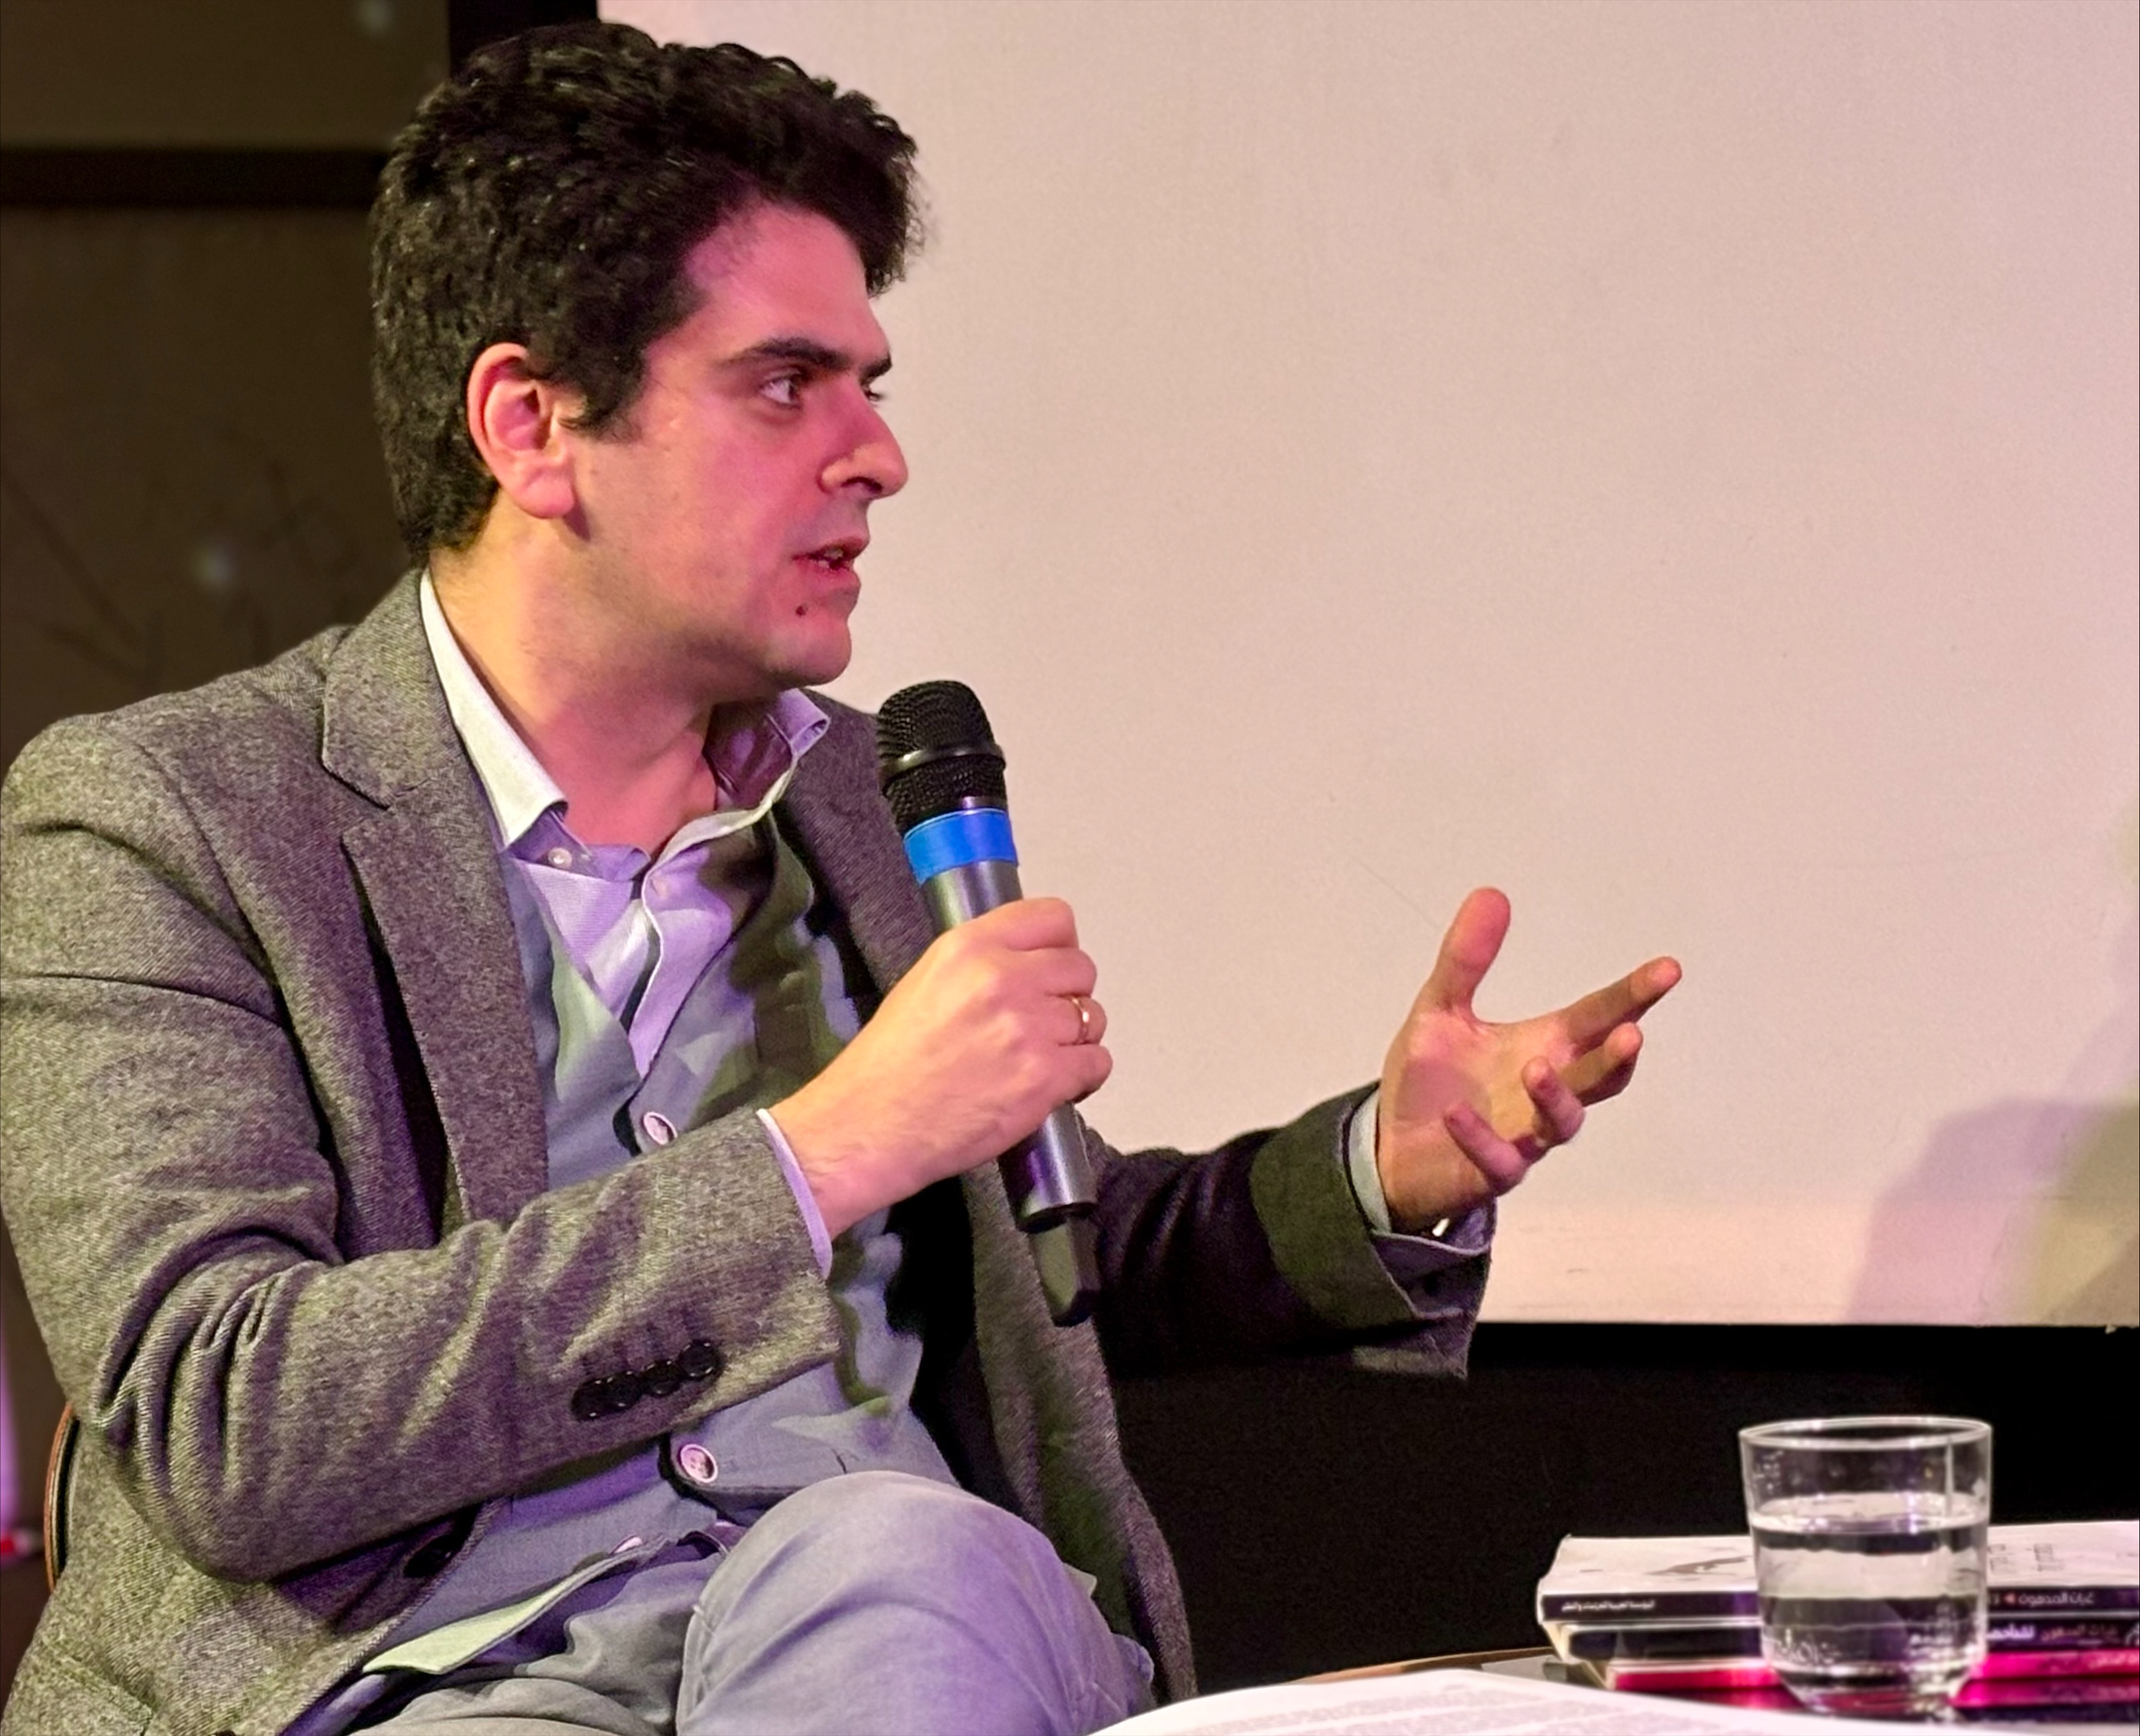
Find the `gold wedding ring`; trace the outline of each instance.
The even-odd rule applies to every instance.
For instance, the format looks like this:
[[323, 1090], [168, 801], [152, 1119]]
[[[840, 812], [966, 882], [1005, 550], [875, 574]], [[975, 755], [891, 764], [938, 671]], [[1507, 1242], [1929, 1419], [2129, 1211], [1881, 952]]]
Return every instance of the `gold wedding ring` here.
[[1073, 1046], [1091, 1044], [1095, 1040], [1091, 1004], [1083, 994], [1074, 993], [1068, 997], [1077, 1012], [1079, 1022], [1078, 1033], [1073, 1042]]

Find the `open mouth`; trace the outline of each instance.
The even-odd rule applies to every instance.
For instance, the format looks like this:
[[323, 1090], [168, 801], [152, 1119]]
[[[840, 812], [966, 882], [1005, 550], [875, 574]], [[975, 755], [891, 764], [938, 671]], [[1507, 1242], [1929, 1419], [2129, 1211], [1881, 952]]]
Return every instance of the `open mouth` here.
[[800, 557], [829, 573], [842, 573], [848, 571], [866, 545], [866, 539], [851, 538], [826, 543]]

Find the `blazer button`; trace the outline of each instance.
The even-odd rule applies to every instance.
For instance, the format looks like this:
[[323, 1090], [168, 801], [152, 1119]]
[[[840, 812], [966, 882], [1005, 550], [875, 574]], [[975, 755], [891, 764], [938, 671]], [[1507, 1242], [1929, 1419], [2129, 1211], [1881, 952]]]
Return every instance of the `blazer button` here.
[[722, 1366], [722, 1359], [716, 1346], [706, 1340], [694, 1340], [675, 1359], [676, 1366], [686, 1379], [694, 1381], [702, 1381], [712, 1378], [719, 1373]]
[[643, 1389], [639, 1376], [628, 1370], [610, 1377], [606, 1382], [607, 1391], [606, 1399], [608, 1410], [613, 1414], [620, 1414], [635, 1406], [642, 1395]]
[[683, 1374], [674, 1361], [665, 1358], [649, 1365], [639, 1371], [638, 1378], [645, 1393], [657, 1397], [665, 1397], [674, 1393], [682, 1382]]
[[608, 1400], [609, 1383], [606, 1379], [595, 1378], [582, 1382], [573, 1393], [570, 1402], [571, 1411], [576, 1419], [593, 1422], [612, 1413]]

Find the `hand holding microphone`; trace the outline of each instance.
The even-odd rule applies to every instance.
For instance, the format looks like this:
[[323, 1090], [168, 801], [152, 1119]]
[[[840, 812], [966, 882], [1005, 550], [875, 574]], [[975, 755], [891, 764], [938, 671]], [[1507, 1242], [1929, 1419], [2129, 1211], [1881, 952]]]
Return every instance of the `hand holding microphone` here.
[[773, 1110], [832, 1233], [940, 1179], [997, 1158], [1018, 1224], [1031, 1233], [1053, 1317], [1067, 1326], [1088, 1315], [1098, 1288], [1091, 1219], [1096, 1192], [1077, 1118], [1064, 1106], [1096, 1090], [1111, 1069], [1092, 961], [1078, 948], [1073, 915], [1060, 900], [1021, 898], [1005, 800], [1001, 757], [978, 700], [959, 684], [937, 681], [896, 693], [881, 712], [879, 745], [884, 784], [940, 934], [855, 1039], [822, 1074]]

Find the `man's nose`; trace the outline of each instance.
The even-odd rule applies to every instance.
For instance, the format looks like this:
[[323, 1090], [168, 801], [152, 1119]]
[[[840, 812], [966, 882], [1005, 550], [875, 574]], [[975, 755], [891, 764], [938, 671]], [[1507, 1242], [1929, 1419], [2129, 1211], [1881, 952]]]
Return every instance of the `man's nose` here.
[[823, 480], [827, 492], [835, 492], [850, 484], [861, 484], [873, 498], [892, 495], [904, 486], [909, 473], [903, 452], [876, 405], [864, 401], [862, 406], [851, 446], [826, 467]]

